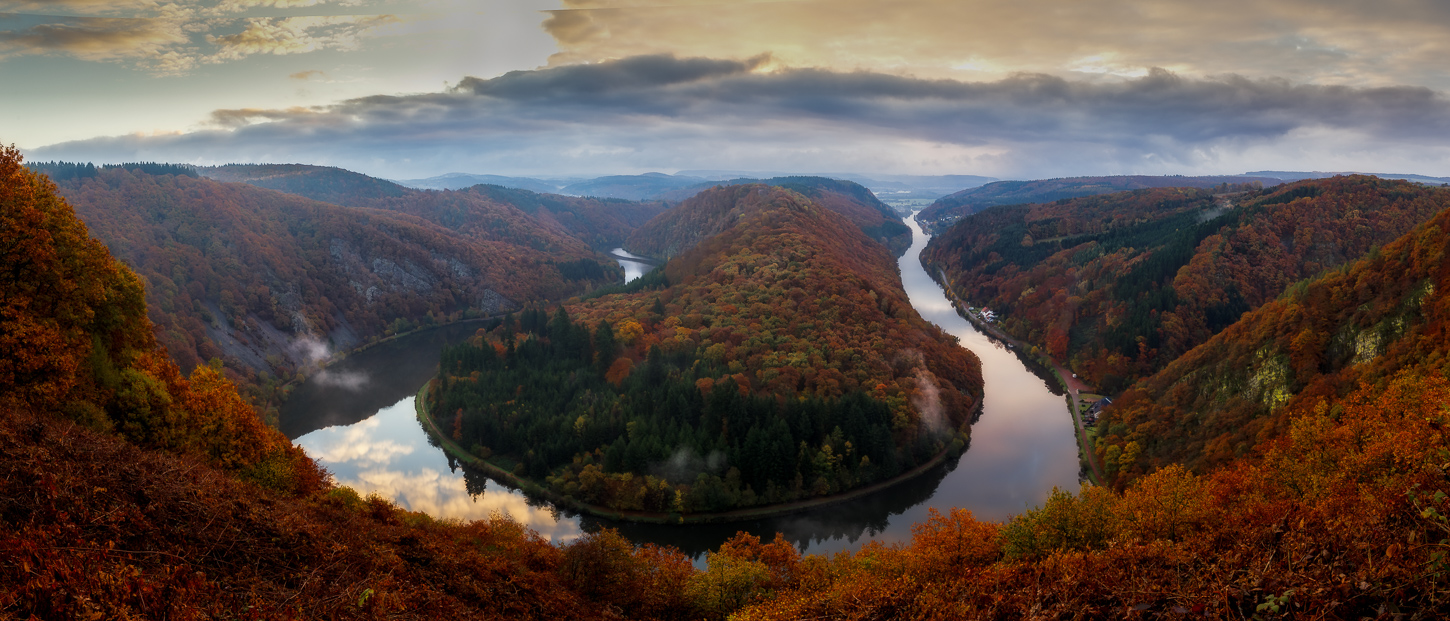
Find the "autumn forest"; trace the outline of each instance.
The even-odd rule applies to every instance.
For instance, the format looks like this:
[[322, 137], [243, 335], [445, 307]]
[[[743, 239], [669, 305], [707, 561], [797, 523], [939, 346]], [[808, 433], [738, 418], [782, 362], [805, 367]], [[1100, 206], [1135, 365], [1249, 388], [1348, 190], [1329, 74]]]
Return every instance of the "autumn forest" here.
[[[996, 310], [992, 329], [1023, 345], [1012, 353], [1112, 398], [1082, 435], [1082, 485], [1054, 492], [1003, 521], [978, 520], [968, 507], [930, 510], [901, 542], [867, 541], [839, 554], [806, 554], [784, 536], [735, 535], [698, 558], [603, 527], [554, 542], [505, 513], [470, 521], [434, 516], [345, 486], [276, 428], [278, 411], [301, 382], [351, 352], [447, 323], [472, 332], [442, 349], [436, 373], [418, 392], [418, 422], [452, 463], [524, 491], [538, 506], [654, 525], [724, 522], [830, 505], [899, 484], [974, 450], [973, 427], [992, 393], [980, 358], [914, 308], [896, 263], [913, 241], [900, 213], [854, 182], [815, 177], [737, 179], [649, 201], [555, 195], [493, 185], [429, 191], [326, 166], [29, 163], [12, 146], [0, 159], [0, 619], [431, 618], [535, 619], [1441, 618], [1450, 605], [1450, 188], [1358, 175], [1288, 182], [1246, 177], [1110, 177], [1018, 182], [945, 196], [919, 216], [934, 233], [919, 262], [967, 305]], [[612, 249], [623, 248], [658, 266], [628, 283]]]

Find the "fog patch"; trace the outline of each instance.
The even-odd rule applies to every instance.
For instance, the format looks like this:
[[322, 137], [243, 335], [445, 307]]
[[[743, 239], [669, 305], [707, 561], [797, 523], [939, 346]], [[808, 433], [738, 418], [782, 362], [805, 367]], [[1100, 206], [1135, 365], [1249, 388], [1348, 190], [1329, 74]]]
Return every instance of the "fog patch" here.
[[940, 398], [940, 390], [932, 373], [924, 368], [918, 368], [915, 375], [917, 386], [916, 394], [911, 399], [919, 414], [922, 425], [922, 432], [938, 436], [947, 435], [952, 431], [946, 421], [945, 413]]
[[719, 474], [726, 465], [726, 458], [723, 452], [717, 450], [704, 457], [697, 455], [691, 447], [686, 446], [680, 448], [665, 461], [656, 463], [650, 466], [649, 470], [651, 475], [667, 480], [672, 484], [688, 484], [693, 483], [696, 477], [701, 473]]
[[953, 431], [941, 401], [941, 393], [935, 375], [927, 367], [924, 355], [918, 350], [909, 348], [898, 351], [893, 363], [893, 370], [899, 376], [910, 374], [914, 377], [916, 388], [912, 396], [911, 401], [919, 416], [921, 434], [938, 437], [950, 435]]
[[331, 358], [331, 348], [319, 338], [311, 335], [306, 335], [295, 339], [289, 347], [304, 365], [320, 366]]
[[335, 371], [324, 369], [315, 375], [312, 380], [321, 385], [334, 388], [338, 388], [354, 392], [359, 392], [366, 386], [370, 379], [367, 373], [360, 371]]

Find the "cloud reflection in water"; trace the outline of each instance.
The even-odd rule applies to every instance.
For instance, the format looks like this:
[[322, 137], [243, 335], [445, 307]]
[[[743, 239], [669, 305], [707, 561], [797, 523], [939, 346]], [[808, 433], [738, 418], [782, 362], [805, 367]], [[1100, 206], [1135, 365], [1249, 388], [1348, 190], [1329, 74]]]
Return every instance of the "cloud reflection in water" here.
[[297, 438], [296, 443], [333, 474], [339, 484], [351, 487], [363, 495], [375, 493], [410, 510], [423, 512], [435, 517], [468, 520], [485, 519], [495, 511], [504, 512], [552, 541], [565, 541], [580, 535], [578, 519], [556, 517], [546, 508], [529, 506], [522, 494], [488, 480], [484, 494], [472, 497], [468, 492], [463, 472], [450, 470], [446, 456], [428, 443], [427, 436], [415, 418], [414, 397], [410, 396], [356, 424], [324, 428]]

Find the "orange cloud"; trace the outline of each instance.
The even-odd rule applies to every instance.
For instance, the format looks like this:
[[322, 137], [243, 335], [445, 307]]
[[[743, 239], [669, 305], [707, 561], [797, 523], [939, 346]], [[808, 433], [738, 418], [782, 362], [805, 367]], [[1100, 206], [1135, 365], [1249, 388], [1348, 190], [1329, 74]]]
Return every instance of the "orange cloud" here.
[[723, 58], [744, 58], [767, 52], [787, 66], [879, 71], [928, 77], [1000, 78], [1018, 72], [1140, 77], [1148, 67], [1165, 67], [1184, 75], [1207, 76], [1229, 73], [1259, 77], [1278, 76], [1306, 82], [1364, 85], [1411, 84], [1450, 88], [1450, 77], [1440, 68], [1450, 52], [1450, 5], [1440, 0], [1408, 0], [1392, 3], [1324, 2], [1320, 0], [1225, 0], [1209, 3], [1187, 0], [806, 0], [767, 2], [692, 0], [564, 0], [565, 10], [552, 12], [544, 26], [562, 48], [550, 64], [572, 64], [656, 53]]
[[85, 60], [104, 61], [138, 57], [159, 56], [169, 47], [187, 42], [187, 37], [176, 25], [164, 20], [148, 19], [98, 18], [69, 18], [62, 22], [40, 24], [16, 30], [0, 31], [0, 51], [10, 54], [64, 53]]

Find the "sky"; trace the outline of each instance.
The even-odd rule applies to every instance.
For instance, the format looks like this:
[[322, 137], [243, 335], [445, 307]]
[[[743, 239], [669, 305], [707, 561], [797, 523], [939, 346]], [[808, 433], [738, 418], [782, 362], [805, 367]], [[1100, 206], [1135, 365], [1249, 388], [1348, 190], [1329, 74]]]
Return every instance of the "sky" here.
[[1014, 179], [1107, 174], [1232, 174], [1263, 169], [1450, 174], [1450, 1], [1419, 0], [732, 0], [0, 0], [0, 143], [18, 145], [30, 160], [312, 163], [402, 180], [455, 172], [551, 177], [699, 170], [981, 175]]

